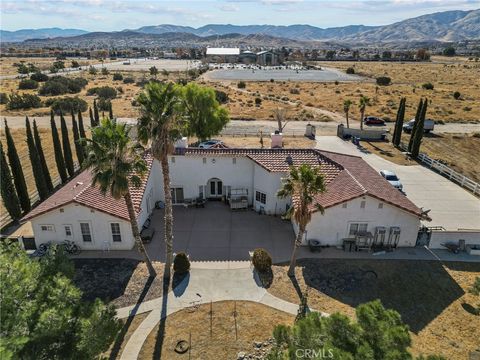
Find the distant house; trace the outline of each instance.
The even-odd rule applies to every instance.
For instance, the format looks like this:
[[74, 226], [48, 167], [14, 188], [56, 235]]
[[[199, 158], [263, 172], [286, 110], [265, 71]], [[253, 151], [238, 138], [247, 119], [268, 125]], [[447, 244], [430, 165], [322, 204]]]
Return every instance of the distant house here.
[[279, 65], [279, 58], [278, 54], [272, 51], [261, 51], [256, 54], [257, 59], [256, 61], [258, 65], [265, 66], [275, 66]]
[[[314, 199], [325, 208], [324, 216], [316, 211], [316, 207], [312, 207], [312, 220], [307, 229], [307, 238], [320, 240], [324, 245], [339, 246], [344, 238], [351, 238], [360, 233], [374, 233], [383, 228], [387, 238], [393, 230], [397, 233], [398, 246], [414, 246], [423, 212], [405, 196], [393, 187], [360, 157], [310, 149], [240, 149], [220, 148], [214, 149], [182, 148], [169, 158], [173, 203], [178, 206], [198, 198], [223, 200], [231, 203], [239, 198], [244, 205], [267, 215], [283, 215], [291, 205], [291, 199], [279, 199], [276, 194], [290, 167], [305, 164], [319, 167], [325, 176], [327, 191]], [[82, 249], [132, 249], [134, 244], [124, 200], [115, 200], [109, 195], [102, 195], [98, 189], [92, 186], [90, 172], [84, 171], [25, 216], [24, 221], [31, 221], [36, 244], [52, 241], [60, 242], [67, 239], [77, 242]], [[138, 225], [142, 226], [153, 209], [156, 201], [164, 199], [161, 166], [147, 153], [146, 158], [149, 170], [140, 188], [131, 189]]]
[[240, 55], [239, 56], [239, 61], [240, 63], [249, 64], [255, 64], [257, 60], [257, 58], [256, 53], [252, 52], [253, 51], [245, 50], [247, 51], [242, 51]]
[[238, 62], [240, 53], [240, 48], [206, 48], [206, 61], [210, 63], [234, 63]]

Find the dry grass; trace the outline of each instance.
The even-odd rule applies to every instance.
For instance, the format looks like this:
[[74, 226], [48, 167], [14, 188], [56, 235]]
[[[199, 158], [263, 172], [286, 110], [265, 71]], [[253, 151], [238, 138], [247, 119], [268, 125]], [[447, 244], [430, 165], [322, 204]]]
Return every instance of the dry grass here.
[[[213, 317], [212, 336], [210, 336], [210, 304], [203, 304], [195, 310], [182, 310], [167, 317], [159, 335], [159, 325], [154, 329], [147, 338], [139, 355], [139, 359], [150, 359], [154, 358], [171, 359], [189, 359], [188, 353], [180, 355], [174, 352], [175, 344], [181, 340], [189, 341], [191, 334], [191, 359], [236, 359], [238, 352], [243, 351], [248, 353], [253, 352], [253, 341], [264, 341], [271, 337], [273, 329], [277, 324], [293, 324], [294, 316], [257, 303], [241, 301], [234, 302], [230, 301], [212, 303]], [[237, 340], [235, 333], [235, 310], [236, 308]]]
[[377, 142], [361, 141], [361, 146], [369, 152], [380, 156], [396, 164], [408, 166], [413, 165], [419, 165], [416, 161], [408, 159], [400, 150], [393, 146], [391, 142]]
[[[216, 136], [215, 138], [224, 142], [228, 147], [237, 148], [261, 148], [260, 140], [260, 136], [234, 136]], [[283, 139], [283, 146], [286, 148], [314, 148], [317, 141], [309, 139], [305, 137], [293, 137], [285, 136]], [[271, 139], [268, 134], [264, 134], [263, 138], [264, 144], [264, 148], [270, 148], [271, 144]]]
[[[296, 270], [296, 278], [298, 282], [298, 288], [304, 291], [308, 288], [309, 307], [329, 313], [340, 312], [353, 318], [355, 314], [354, 308], [360, 304], [379, 298], [387, 308], [393, 308], [401, 314], [403, 321], [410, 326], [412, 339], [412, 351], [415, 355], [424, 354], [440, 354], [449, 359], [467, 359], [469, 352], [476, 350], [480, 336], [480, 318], [466, 311], [461, 304], [476, 304], [479, 299], [468, 292], [468, 288], [473, 284], [475, 277], [480, 276], [480, 263], [459, 263], [449, 262], [444, 266], [438, 262], [421, 261], [365, 260], [325, 260], [302, 260]], [[296, 288], [286, 273], [287, 268], [282, 266], [273, 266], [274, 278], [269, 291], [276, 296], [291, 302], [300, 302]]]
[[[18, 74], [17, 69], [13, 64], [16, 63], [23, 63], [27, 64], [31, 63], [43, 71], [48, 70], [55, 61], [56, 61], [56, 57], [0, 57], [0, 75], [14, 75]], [[79, 60], [75, 58], [67, 58], [64, 62], [66, 67], [70, 66], [72, 60], [76, 60], [82, 66], [86, 66], [94, 64], [100, 63], [100, 61], [95, 59], [83, 59]], [[103, 62], [110, 62], [108, 59]]]

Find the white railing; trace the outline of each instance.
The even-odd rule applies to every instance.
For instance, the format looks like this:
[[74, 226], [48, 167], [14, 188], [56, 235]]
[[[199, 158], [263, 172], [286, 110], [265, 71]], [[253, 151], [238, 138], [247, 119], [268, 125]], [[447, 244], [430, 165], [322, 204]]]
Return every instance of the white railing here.
[[[461, 174], [457, 172], [441, 162], [433, 159], [424, 153], [420, 153], [417, 159], [430, 168], [438, 172], [446, 177], [453, 182], [457, 183], [458, 185], [471, 191], [475, 195], [480, 194], [480, 184]], [[400, 148], [405, 151], [407, 151], [408, 147], [405, 143], [400, 143]]]

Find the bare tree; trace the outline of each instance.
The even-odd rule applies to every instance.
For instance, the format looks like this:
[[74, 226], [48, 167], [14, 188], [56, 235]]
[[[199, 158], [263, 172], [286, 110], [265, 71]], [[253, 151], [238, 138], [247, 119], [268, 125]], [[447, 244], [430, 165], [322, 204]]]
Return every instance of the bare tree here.
[[277, 122], [278, 126], [278, 131], [281, 133], [283, 133], [283, 131], [286, 126], [290, 121], [291, 120], [287, 120], [287, 110], [283, 108], [276, 108], [274, 111], [274, 117]]

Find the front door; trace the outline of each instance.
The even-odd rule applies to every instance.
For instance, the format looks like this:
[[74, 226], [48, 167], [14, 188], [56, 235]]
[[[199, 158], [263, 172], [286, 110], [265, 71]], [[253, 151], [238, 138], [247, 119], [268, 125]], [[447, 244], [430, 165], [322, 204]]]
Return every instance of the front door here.
[[213, 198], [218, 198], [222, 196], [223, 194], [223, 183], [221, 180], [217, 179], [212, 179], [210, 180], [209, 191], [209, 196]]
[[172, 203], [175, 204], [182, 204], [184, 201], [184, 197], [183, 188], [171, 188]]
[[421, 227], [419, 230], [417, 237], [416, 244], [417, 248], [419, 246], [421, 247], [426, 246], [428, 247], [430, 242], [431, 232], [431, 230], [426, 227]]

